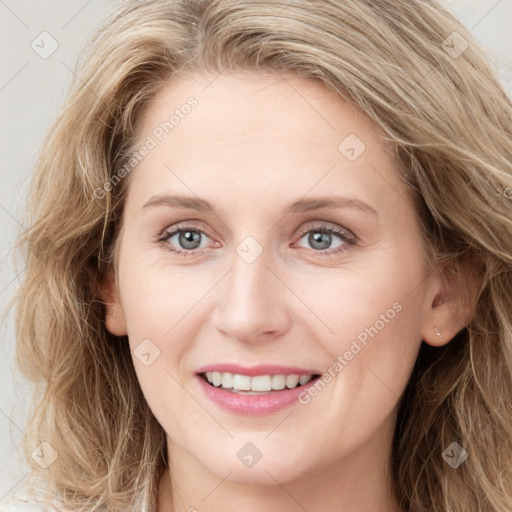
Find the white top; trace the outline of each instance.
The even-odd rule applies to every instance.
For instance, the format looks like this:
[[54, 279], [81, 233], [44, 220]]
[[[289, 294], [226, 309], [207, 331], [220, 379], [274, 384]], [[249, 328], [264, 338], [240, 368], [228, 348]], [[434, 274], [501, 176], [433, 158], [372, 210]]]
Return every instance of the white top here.
[[[0, 502], [0, 512], [64, 512], [62, 508], [56, 508], [56, 506], [46, 501], [26, 495], [17, 495], [16, 497], [12, 497], [9, 501]], [[148, 512], [145, 508], [142, 512]]]
[[5, 504], [0, 503], [0, 512], [53, 512], [58, 510], [50, 506], [50, 508], [46, 505], [39, 502], [30, 500], [26, 502], [22, 501], [15, 500], [11, 500]]
[[17, 494], [16, 496], [12, 497], [8, 500], [0, 503], [0, 512], [61, 512], [51, 504], [52, 503], [27, 495]]
[[0, 502], [0, 512], [61, 512], [52, 503], [42, 498], [45, 488], [45, 484], [43, 480], [33, 477], [29, 477], [23, 481], [18, 488], [7, 496], [4, 501]]
[[[50, 501], [43, 498], [47, 483], [40, 478], [29, 475], [19, 486], [0, 502], [0, 512], [67, 512], [57, 501]], [[146, 508], [139, 512], [148, 512]]]

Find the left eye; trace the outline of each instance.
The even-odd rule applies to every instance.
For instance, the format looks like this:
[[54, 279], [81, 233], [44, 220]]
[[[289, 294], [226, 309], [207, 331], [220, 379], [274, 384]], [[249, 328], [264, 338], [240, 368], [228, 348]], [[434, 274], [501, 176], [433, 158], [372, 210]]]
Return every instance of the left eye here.
[[[306, 238], [308, 242], [317, 254], [336, 254], [346, 249], [348, 245], [355, 245], [355, 237], [349, 232], [339, 228], [331, 228], [322, 224], [321, 226], [308, 229], [302, 233], [301, 239]], [[340, 241], [337, 246], [332, 246], [333, 236], [338, 238]]]

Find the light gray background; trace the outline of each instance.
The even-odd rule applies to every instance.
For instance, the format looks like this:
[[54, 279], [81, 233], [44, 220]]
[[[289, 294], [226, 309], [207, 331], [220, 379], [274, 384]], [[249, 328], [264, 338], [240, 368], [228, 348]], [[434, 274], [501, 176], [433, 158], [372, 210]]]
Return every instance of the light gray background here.
[[[0, 0], [0, 43], [2, 64], [0, 68], [0, 110], [2, 114], [0, 128], [0, 311], [4, 309], [16, 288], [21, 274], [17, 275], [12, 264], [12, 247], [20, 221], [32, 168], [41, 139], [57, 112], [69, 83], [74, 60], [85, 38], [91, 31], [112, 1], [102, 0], [44, 0]], [[13, 318], [12, 311], [0, 326], [0, 501], [5, 500], [27, 475], [27, 466], [16, 457], [15, 446], [23, 438], [30, 387], [14, 370], [14, 339]], [[491, 59], [508, 92], [512, 94], [512, 0], [442, 0], [494, 55]], [[56, 52], [44, 59], [30, 47], [34, 39], [41, 48], [39, 52], [50, 48], [51, 40], [39, 34], [47, 31], [59, 43]]]

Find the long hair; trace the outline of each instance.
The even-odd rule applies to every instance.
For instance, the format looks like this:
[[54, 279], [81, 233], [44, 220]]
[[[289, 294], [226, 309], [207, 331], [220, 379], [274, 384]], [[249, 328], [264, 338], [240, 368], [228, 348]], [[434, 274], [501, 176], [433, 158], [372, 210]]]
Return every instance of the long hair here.
[[[399, 164], [399, 173], [416, 198], [427, 253], [433, 265], [442, 263], [449, 278], [461, 279], [461, 262], [469, 257], [482, 269], [475, 315], [448, 345], [436, 349], [423, 343], [399, 410], [393, 445], [393, 484], [398, 501], [408, 512], [504, 512], [512, 507], [512, 103], [488, 65], [485, 51], [457, 19], [434, 2], [421, 0], [293, 0], [150, 0], [120, 2], [102, 22], [79, 59], [68, 97], [40, 150], [30, 193], [26, 231], [18, 241], [27, 268], [16, 296], [17, 366], [36, 384], [30, 420], [22, 446], [34, 474], [41, 474], [49, 484], [48, 491], [70, 510], [139, 510], [154, 505], [159, 479], [167, 465], [166, 436], [147, 405], [136, 376], [127, 340], [113, 336], [104, 328], [105, 307], [99, 296], [99, 284], [115, 261], [116, 235], [122, 215], [127, 179], [119, 179], [132, 154], [137, 120], [158, 89], [179, 73], [265, 70], [316, 79], [367, 114], [384, 131]], [[455, 440], [469, 453], [467, 460], [454, 470], [441, 455]], [[43, 441], [53, 459], [45, 470], [30, 455]]]

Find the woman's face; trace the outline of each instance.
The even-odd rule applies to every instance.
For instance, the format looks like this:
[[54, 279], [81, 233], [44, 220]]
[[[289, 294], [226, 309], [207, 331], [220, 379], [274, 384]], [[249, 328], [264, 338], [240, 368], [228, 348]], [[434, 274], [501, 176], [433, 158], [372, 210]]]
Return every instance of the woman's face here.
[[[423, 256], [419, 222], [408, 191], [398, 178], [398, 167], [381, 139], [382, 133], [363, 113], [354, 109], [316, 81], [268, 74], [223, 75], [214, 78], [207, 75], [175, 79], [160, 91], [138, 122], [139, 162], [131, 173], [119, 243], [118, 278], [107, 313], [107, 328], [117, 335], [128, 334], [135, 368], [145, 397], [167, 436], [171, 459], [238, 482], [271, 483], [269, 473], [281, 484], [352, 458], [370, 463], [388, 456], [398, 401], [410, 376], [424, 333], [433, 329], [429, 316], [434, 290]], [[297, 378], [322, 375], [291, 392]], [[203, 372], [212, 372], [213, 385], [206, 383]], [[247, 394], [248, 387], [261, 393]]]

